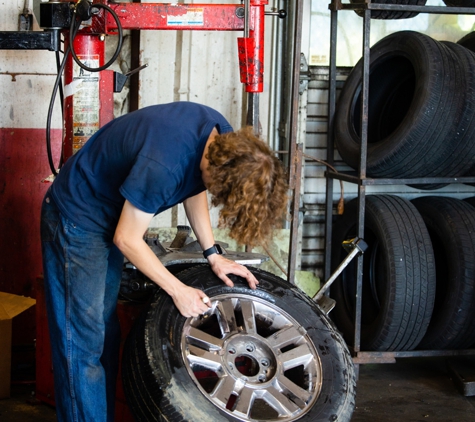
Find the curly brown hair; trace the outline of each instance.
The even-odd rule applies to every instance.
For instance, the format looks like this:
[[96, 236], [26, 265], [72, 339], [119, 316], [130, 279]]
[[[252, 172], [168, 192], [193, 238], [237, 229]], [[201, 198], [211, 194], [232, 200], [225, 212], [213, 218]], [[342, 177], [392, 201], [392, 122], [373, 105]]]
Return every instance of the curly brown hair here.
[[286, 173], [281, 161], [277, 158], [267, 144], [253, 134], [252, 127], [216, 136], [214, 141], [210, 143], [207, 155], [209, 165], [207, 169], [210, 176], [210, 182], [207, 187], [212, 196], [212, 205], [217, 206], [222, 206], [220, 213], [219, 226], [229, 228], [231, 237], [240, 243], [252, 246], [259, 244], [265, 244], [271, 237], [273, 228], [282, 222], [287, 209], [288, 199], [288, 187]]

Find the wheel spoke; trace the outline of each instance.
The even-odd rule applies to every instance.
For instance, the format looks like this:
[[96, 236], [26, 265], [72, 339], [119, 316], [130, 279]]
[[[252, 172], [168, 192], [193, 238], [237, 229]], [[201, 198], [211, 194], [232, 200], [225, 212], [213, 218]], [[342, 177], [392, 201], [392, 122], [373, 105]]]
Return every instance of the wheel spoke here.
[[284, 376], [281, 376], [278, 380], [279, 385], [284, 391], [288, 391], [296, 398], [292, 400], [300, 407], [303, 408], [310, 400], [312, 396], [312, 393], [300, 387], [294, 383]]
[[302, 365], [305, 367], [314, 359], [314, 357], [308, 345], [304, 344], [282, 354], [279, 359], [282, 364], [284, 371]]
[[254, 399], [254, 389], [244, 387], [240, 393], [238, 398], [236, 407], [233, 413], [239, 416], [248, 418], [251, 410]]
[[290, 416], [300, 410], [298, 406], [289, 399], [275, 388], [274, 387], [270, 387], [265, 390], [260, 390], [264, 393], [261, 398], [266, 402], [278, 412], [280, 416]]
[[200, 343], [205, 349], [210, 350], [221, 350], [223, 345], [223, 340], [222, 340], [204, 332], [204, 331], [194, 327], [191, 327], [186, 335], [188, 343], [192, 339]]
[[223, 300], [218, 303], [217, 310], [217, 316], [220, 328], [223, 335], [238, 331], [237, 330], [237, 327], [235, 314], [233, 300]]
[[248, 300], [241, 300], [240, 302], [245, 328], [245, 332], [248, 334], [257, 334], [256, 330], [255, 317], [255, 312], [253, 302]]
[[272, 335], [268, 339], [269, 343], [273, 349], [279, 349], [288, 345], [296, 343], [301, 340], [305, 336], [297, 328], [293, 326], [286, 326]]
[[210, 352], [195, 346], [190, 345], [189, 348], [190, 353], [187, 357], [190, 365], [199, 365], [211, 370], [218, 371], [222, 368], [222, 361], [220, 356], [216, 353]]
[[211, 399], [220, 403], [222, 406], [226, 407], [229, 400], [233, 394], [235, 390], [235, 381], [231, 376], [222, 377], [215, 387], [213, 391], [210, 395]]

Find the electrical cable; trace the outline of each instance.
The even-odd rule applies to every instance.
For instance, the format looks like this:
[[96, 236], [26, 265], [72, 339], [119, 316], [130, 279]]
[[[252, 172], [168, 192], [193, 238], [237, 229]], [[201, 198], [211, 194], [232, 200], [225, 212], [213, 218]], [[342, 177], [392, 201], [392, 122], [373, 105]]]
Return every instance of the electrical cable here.
[[[64, 115], [64, 97], [62, 80], [61, 76], [60, 77], [59, 86], [59, 91], [61, 110], [61, 115], [65, 116]], [[59, 73], [57, 74], [61, 75], [60, 70], [61, 66], [59, 51], [55, 51], [57, 71]], [[57, 167], [61, 168], [63, 164], [63, 143], [62, 143], [60, 159], [59, 166]]]
[[[73, 43], [74, 38], [70, 30], [70, 38], [71, 54], [76, 63], [82, 68], [87, 71], [92, 72], [98, 72], [107, 69], [116, 60], [120, 53], [122, 47], [123, 41], [123, 31], [121, 23], [119, 18], [115, 11], [106, 5], [98, 3], [93, 5], [94, 8], [104, 9], [108, 11], [113, 17], [117, 25], [119, 38], [117, 47], [115, 52], [112, 58], [107, 63], [102, 66], [95, 68], [89, 67], [87, 66], [79, 60], [74, 50]], [[72, 22], [73, 23], [77, 20], [76, 8], [73, 13]]]
[[[54, 104], [57, 94], [59, 88], [61, 95], [62, 91], [62, 87], [60, 87], [62, 80], [62, 74], [67, 61], [67, 58], [70, 52], [70, 47], [69, 45], [64, 53], [63, 60], [58, 71], [52, 93], [48, 110], [47, 118], [46, 131], [46, 140], [47, 154], [49, 165], [53, 175], [57, 176], [57, 171], [53, 161], [51, 145], [51, 123]], [[79, 27], [74, 28], [74, 19], [71, 23], [70, 32], [74, 32], [74, 38], [76, 34]], [[62, 153], [61, 154], [59, 168], [61, 168], [63, 162]]]

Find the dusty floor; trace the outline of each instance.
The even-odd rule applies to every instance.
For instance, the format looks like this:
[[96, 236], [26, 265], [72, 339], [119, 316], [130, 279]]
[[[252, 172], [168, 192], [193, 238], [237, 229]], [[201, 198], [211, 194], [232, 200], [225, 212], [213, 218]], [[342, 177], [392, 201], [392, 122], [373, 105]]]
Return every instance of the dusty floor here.
[[[400, 359], [394, 364], [371, 364], [361, 365], [357, 391], [356, 409], [351, 422], [470, 422], [475, 421], [475, 396], [467, 397], [459, 393], [451, 379], [447, 370], [445, 358], [408, 358]], [[12, 386], [12, 398], [0, 400], [0, 422], [47, 422], [56, 420], [54, 408], [44, 404], [31, 405], [34, 400], [34, 385], [26, 385], [22, 384]]]

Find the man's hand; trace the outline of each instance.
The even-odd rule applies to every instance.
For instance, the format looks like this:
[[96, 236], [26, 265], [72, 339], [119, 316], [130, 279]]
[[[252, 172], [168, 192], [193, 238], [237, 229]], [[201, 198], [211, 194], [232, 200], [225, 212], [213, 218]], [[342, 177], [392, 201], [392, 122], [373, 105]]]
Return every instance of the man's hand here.
[[185, 285], [167, 270], [143, 239], [143, 234], [148, 226], [153, 215], [141, 211], [132, 205], [129, 201], [125, 201], [123, 209], [114, 237], [114, 242], [126, 257], [145, 275], [166, 291], [170, 295], [181, 314], [186, 317], [195, 317], [205, 312], [211, 305], [209, 299], [204, 292]]
[[208, 257], [208, 261], [213, 271], [227, 286], [232, 287], [234, 286], [233, 282], [229, 279], [228, 274], [233, 274], [245, 278], [252, 289], [256, 289], [259, 283], [255, 276], [250, 272], [248, 268], [231, 260], [227, 259], [221, 255], [213, 254]]
[[179, 287], [178, 284], [171, 295], [171, 296], [180, 313], [185, 317], [196, 317], [205, 313], [211, 306], [211, 301], [203, 291], [181, 284]]

